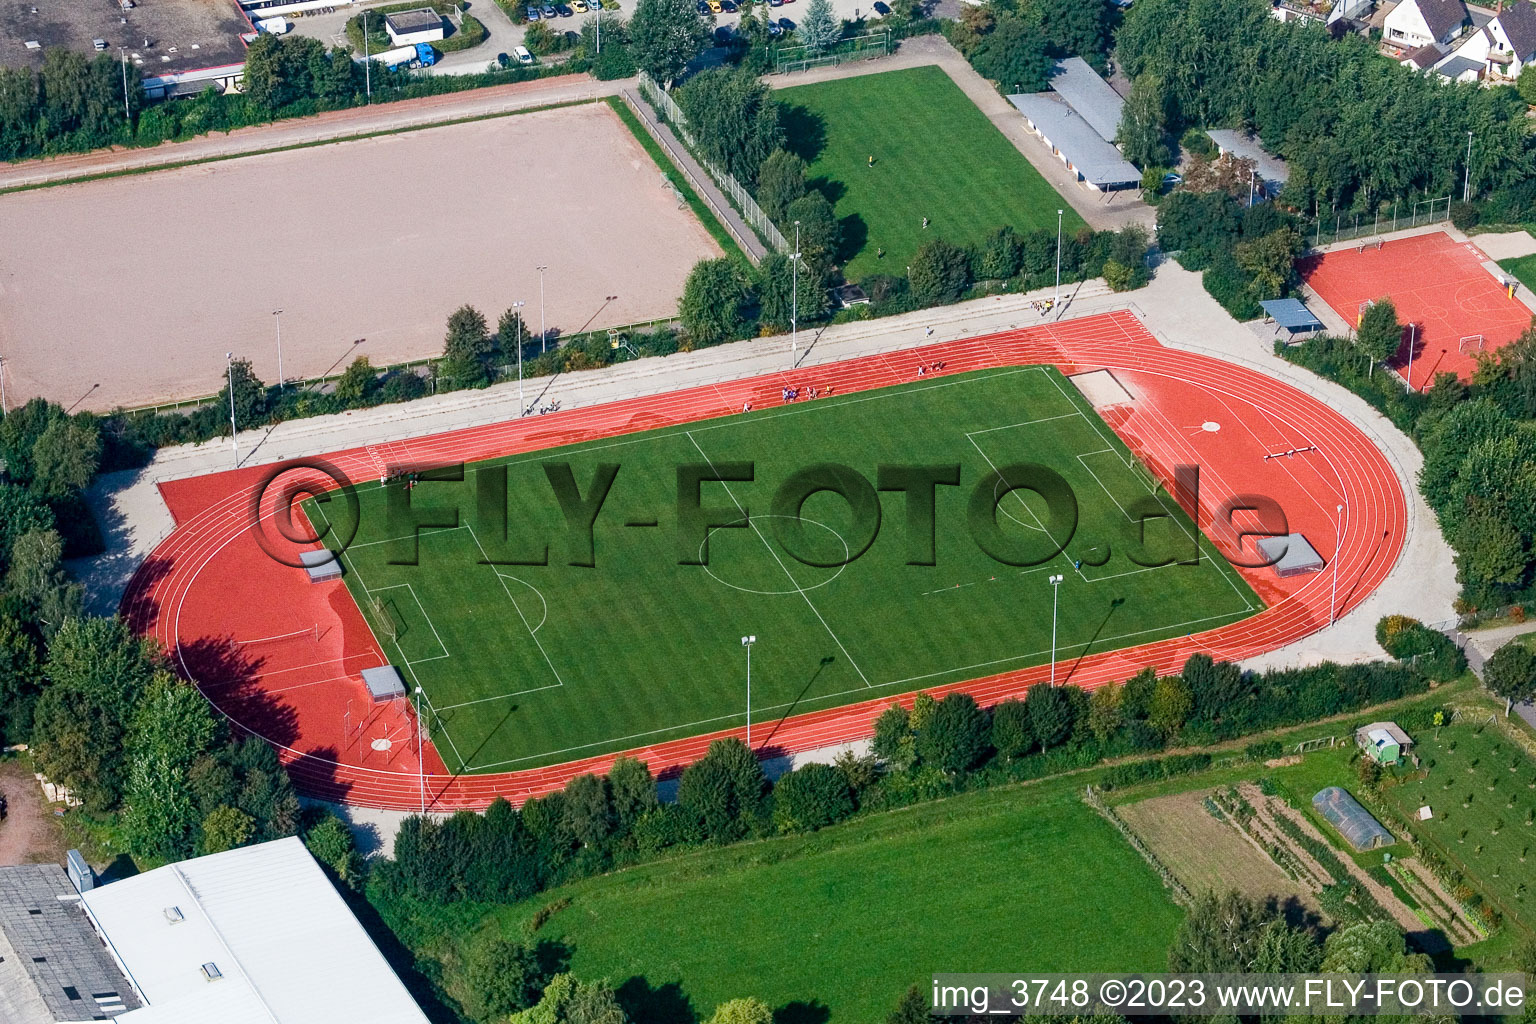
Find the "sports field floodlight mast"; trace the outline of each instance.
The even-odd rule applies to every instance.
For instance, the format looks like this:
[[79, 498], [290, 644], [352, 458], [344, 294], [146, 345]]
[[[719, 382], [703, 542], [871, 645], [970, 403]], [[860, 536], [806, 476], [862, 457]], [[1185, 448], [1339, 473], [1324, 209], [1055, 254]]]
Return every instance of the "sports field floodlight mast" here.
[[362, 34], [364, 42], [365, 56], [364, 64], [365, 72], [365, 88], [366, 102], [371, 105], [371, 57], [369, 53], [368, 26], [367, 19], [368, 11], [365, 7], [362, 13]]
[[1060, 574], [1055, 574], [1047, 578], [1053, 589], [1053, 618], [1050, 681], [1052, 686], [1056, 686], [1055, 672], [1057, 637], [1057, 613], [1059, 598], [1059, 586], [1065, 577]]
[[750, 684], [751, 648], [757, 639], [755, 635], [741, 637], [741, 643], [746, 651], [746, 742], [750, 750], [752, 744], [751, 737], [751, 688]]
[[792, 263], [792, 354], [791, 369], [795, 368], [797, 360], [798, 278], [798, 268], [802, 255], [800, 248], [800, 220], [794, 222], [796, 235], [795, 250], [789, 257]]
[[426, 804], [426, 790], [424, 778], [423, 735], [424, 724], [421, 712], [422, 687], [418, 684], [415, 688], [416, 706], [416, 724], [418, 755], [418, 772], [421, 814], [425, 814]]
[[512, 307], [516, 310], [517, 328], [517, 356], [518, 378], [519, 408], [519, 417], [525, 415], [526, 409], [524, 402], [522, 358], [522, 321], [521, 310], [525, 304], [523, 300], [513, 302]]
[[0, 418], [4, 417], [7, 411], [8, 405], [5, 394], [4, 371], [5, 358], [0, 357]]
[[541, 265], [536, 267], [539, 273], [541, 332], [540, 333], [541, 345], [541, 355], [547, 351], [547, 332], [545, 318], [544, 285], [544, 275], [548, 265]]
[[232, 448], [235, 468], [239, 467], [239, 460], [236, 419], [235, 410], [235, 400], [232, 361], [232, 352], [226, 352], [230, 398], [230, 411]]
[[1331, 624], [1336, 621], [1336, 605], [1338, 574], [1338, 560], [1342, 539], [1342, 515], [1346, 509], [1346, 505], [1341, 503], [1336, 506], [1336, 540], [1334, 562], [1332, 576], [1329, 623]]
[[1464, 203], [1470, 202], [1470, 165], [1473, 137], [1473, 131], [1467, 130], [1468, 144], [1464, 178]]
[[278, 386], [280, 392], [284, 390], [284, 379], [281, 334], [281, 315], [284, 311], [281, 307], [273, 311], [276, 325], [276, 336], [278, 371]]
[[1055, 293], [1053, 301], [1053, 306], [1059, 303], [1060, 293], [1060, 276], [1061, 254], [1062, 232], [1062, 221], [1064, 210], [1058, 208], [1058, 231], [1056, 261], [1056, 274]]

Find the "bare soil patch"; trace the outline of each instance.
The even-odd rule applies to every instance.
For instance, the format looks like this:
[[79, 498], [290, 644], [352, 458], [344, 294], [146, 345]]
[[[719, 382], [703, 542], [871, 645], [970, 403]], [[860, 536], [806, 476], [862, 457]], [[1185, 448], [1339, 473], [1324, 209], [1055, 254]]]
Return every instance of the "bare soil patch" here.
[[0, 866], [46, 862], [62, 863], [65, 852], [65, 843], [61, 829], [44, 802], [40, 787], [34, 778], [28, 760], [12, 758], [0, 762], [0, 792], [6, 801], [6, 816], [0, 823]]
[[283, 371], [290, 378], [318, 375], [358, 354], [379, 365], [438, 354], [448, 313], [465, 302], [478, 306], [493, 324], [502, 310], [522, 299], [527, 323], [539, 323], [541, 264], [547, 325], [569, 333], [671, 316], [693, 263], [721, 252], [697, 219], [660, 186], [660, 171], [606, 104], [591, 104], [0, 196], [0, 343], [12, 405], [38, 394], [78, 408], [103, 409], [211, 394], [221, 386], [226, 351], [248, 357], [263, 380], [277, 380], [276, 310], [281, 308]]

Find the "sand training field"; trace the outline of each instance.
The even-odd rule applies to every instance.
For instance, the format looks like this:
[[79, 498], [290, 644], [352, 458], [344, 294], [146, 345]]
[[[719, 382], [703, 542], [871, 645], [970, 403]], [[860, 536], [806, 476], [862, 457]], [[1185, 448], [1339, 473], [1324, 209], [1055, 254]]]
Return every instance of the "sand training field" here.
[[660, 187], [660, 171], [611, 110], [600, 102], [0, 197], [0, 350], [11, 404], [39, 394], [69, 405], [99, 410], [209, 394], [221, 387], [226, 351], [250, 358], [262, 379], [277, 379], [276, 310], [280, 307], [284, 374], [289, 378], [319, 375], [360, 353], [380, 365], [439, 353], [447, 314], [465, 301], [479, 307], [491, 323], [515, 300], [526, 300], [525, 319], [536, 331], [539, 320], [539, 264], [545, 264], [544, 300], [549, 327], [569, 333], [672, 315], [693, 262], [721, 251], [691, 213]]

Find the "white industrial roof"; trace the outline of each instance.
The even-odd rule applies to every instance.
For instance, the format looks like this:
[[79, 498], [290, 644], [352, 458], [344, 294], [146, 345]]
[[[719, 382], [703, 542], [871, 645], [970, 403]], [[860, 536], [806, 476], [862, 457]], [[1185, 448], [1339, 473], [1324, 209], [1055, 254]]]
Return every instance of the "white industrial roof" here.
[[1101, 138], [1110, 143], [1115, 141], [1123, 112], [1124, 101], [1102, 77], [1080, 57], [1071, 57], [1056, 62], [1050, 82], [1051, 88], [1085, 120]]
[[1142, 173], [1129, 163], [1116, 147], [1102, 137], [1066, 103], [1047, 93], [1009, 95], [1008, 99], [1051, 144], [1065, 156], [1086, 181], [1099, 186], [1111, 188], [1133, 186], [1139, 183]]
[[[340, 1021], [366, 1021], [370, 1024], [427, 1024], [423, 1014], [299, 839], [289, 838], [169, 865], [97, 888], [81, 897], [97, 926], [147, 1006], [116, 1018], [119, 1024], [330, 1024]], [[215, 964], [218, 980], [209, 980], [203, 968]]]

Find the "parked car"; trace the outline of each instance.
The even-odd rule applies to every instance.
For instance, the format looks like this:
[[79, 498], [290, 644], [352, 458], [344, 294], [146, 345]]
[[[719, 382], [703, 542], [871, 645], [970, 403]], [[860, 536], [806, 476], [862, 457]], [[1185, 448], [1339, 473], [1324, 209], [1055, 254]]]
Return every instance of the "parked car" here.
[[571, 5], [574, 9], [576, 13], [586, 13], [589, 9], [586, 0], [572, 0]]
[[707, 0], [707, 3], [710, 13], [718, 15], [724, 11], [719, 0]]
[[1183, 183], [1182, 175], [1175, 173], [1166, 173], [1163, 178], [1163, 184], [1166, 186], [1175, 186]]
[[702, 16], [708, 16], [710, 12], [708, 5], [707, 0], [698, 0], [696, 7], [698, 14]]
[[717, 44], [721, 46], [728, 46], [731, 42], [733, 34], [730, 26], [719, 26], [714, 31], [714, 38]]
[[540, 8], [533, 6], [527, 6], [526, 11], [527, 20], [530, 22], [536, 21], [540, 19], [541, 15]]
[[541, 8], [541, 14], [544, 19], [553, 19], [558, 16], [558, 12], [553, 4], [544, 4]]
[[499, 67], [505, 69], [512, 67], [512, 59], [507, 53], [503, 52], [497, 54], [496, 60]]
[[793, 32], [796, 26], [792, 20], [786, 17], [782, 17], [778, 19], [778, 24], [781, 29], [786, 32]]
[[513, 54], [518, 64], [523, 65], [532, 65], [534, 62], [534, 58], [530, 51], [524, 46], [519, 45], [514, 47]]
[[782, 30], [775, 20], [768, 23], [768, 30], [770, 35], [775, 37], [781, 35], [783, 30]]
[[884, 16], [891, 14], [891, 8], [881, 0], [876, 0], [873, 7], [877, 14]]
[[775, 7], [782, 6], [784, 0], [768, 0], [770, 6]]
[[572, 17], [574, 12], [570, 6], [562, 3], [555, 6], [560, 17]]
[[735, 13], [738, 9], [738, 7], [734, 0], [721, 0], [721, 5], [726, 13]]

